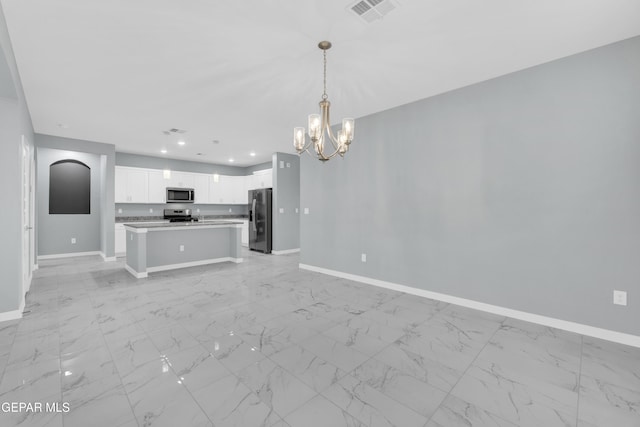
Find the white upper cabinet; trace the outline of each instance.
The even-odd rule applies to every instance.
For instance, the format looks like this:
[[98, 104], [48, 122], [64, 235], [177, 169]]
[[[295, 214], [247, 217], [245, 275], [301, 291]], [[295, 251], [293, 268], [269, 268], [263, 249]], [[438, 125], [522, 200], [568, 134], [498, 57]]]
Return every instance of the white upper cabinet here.
[[230, 176], [230, 192], [230, 196], [231, 204], [246, 204], [248, 196], [246, 184], [246, 176]]
[[258, 171], [253, 174], [246, 177], [248, 182], [247, 189], [272, 188], [272, 169], [266, 169], [268, 170]]
[[147, 171], [141, 169], [121, 167], [116, 167], [115, 172], [115, 203], [148, 203], [148, 178]]
[[194, 174], [194, 184], [192, 188], [194, 188], [195, 196], [195, 203], [200, 204], [204, 204], [211, 203], [209, 200], [209, 181], [210, 175], [204, 174]]
[[260, 173], [247, 176], [235, 176], [171, 171], [171, 172], [155, 169], [132, 168], [128, 167], [116, 166], [115, 171], [115, 203], [147, 203], [162, 204], [166, 203], [166, 187], [193, 188], [195, 193], [195, 204], [248, 204], [248, 189], [267, 188], [272, 186], [271, 170], [260, 171]]
[[244, 176], [212, 175], [209, 180], [209, 203], [218, 204], [243, 204], [247, 203], [247, 189]]
[[168, 179], [165, 179], [163, 171], [159, 170], [148, 170], [148, 183], [149, 203], [153, 203], [164, 204], [166, 201], [166, 190]]
[[195, 173], [170, 171], [171, 178], [168, 181], [167, 187], [190, 188], [194, 188], [195, 184]]

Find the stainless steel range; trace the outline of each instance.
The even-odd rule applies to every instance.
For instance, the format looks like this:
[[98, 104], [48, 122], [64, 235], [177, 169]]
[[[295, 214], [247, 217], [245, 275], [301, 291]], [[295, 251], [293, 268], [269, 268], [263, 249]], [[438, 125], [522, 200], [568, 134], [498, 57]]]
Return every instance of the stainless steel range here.
[[199, 219], [192, 217], [191, 213], [191, 209], [164, 209], [164, 219], [169, 219], [169, 222], [195, 222]]

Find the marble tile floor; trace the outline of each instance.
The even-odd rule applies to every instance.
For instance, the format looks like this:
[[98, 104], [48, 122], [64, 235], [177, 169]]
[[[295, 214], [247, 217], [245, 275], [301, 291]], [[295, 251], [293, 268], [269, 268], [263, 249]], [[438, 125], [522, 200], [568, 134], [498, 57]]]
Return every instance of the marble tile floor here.
[[[226, 263], [153, 274], [148, 279], [134, 279], [124, 270], [122, 260], [106, 263], [96, 256], [43, 261], [35, 274], [23, 319], [0, 323], [0, 426], [239, 426], [292, 427], [389, 426], [406, 427], [505, 426], [640, 427], [640, 350], [609, 342], [298, 269], [298, 255], [268, 256], [246, 251], [243, 264]], [[42, 403], [43, 411], [9, 412], [5, 404], [13, 402]], [[58, 411], [45, 411], [45, 404], [58, 404]]]

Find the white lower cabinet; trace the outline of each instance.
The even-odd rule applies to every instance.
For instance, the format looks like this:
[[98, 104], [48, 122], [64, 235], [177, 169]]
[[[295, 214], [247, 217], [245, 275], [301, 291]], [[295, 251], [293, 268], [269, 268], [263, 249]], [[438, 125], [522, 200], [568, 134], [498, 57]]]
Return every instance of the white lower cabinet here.
[[242, 223], [241, 236], [241, 245], [245, 247], [248, 247], [249, 242], [249, 238], [248, 233], [249, 235], [248, 228], [248, 220], [244, 219], [245, 220], [241, 220], [243, 224]]
[[121, 256], [126, 254], [126, 232], [124, 224], [115, 223], [115, 255], [117, 256]]

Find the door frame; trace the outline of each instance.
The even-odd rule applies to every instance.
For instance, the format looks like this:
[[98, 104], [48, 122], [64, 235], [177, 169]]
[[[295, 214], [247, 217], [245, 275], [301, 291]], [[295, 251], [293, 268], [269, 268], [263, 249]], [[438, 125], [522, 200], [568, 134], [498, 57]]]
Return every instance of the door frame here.
[[25, 295], [29, 291], [35, 267], [35, 235], [34, 231], [35, 213], [35, 204], [34, 183], [35, 179], [34, 155], [34, 151], [28, 143], [26, 136], [22, 135], [20, 148], [21, 154], [21, 223], [22, 227], [21, 250], [21, 260], [22, 268], [21, 277], [20, 312], [23, 308], [25, 303]]

